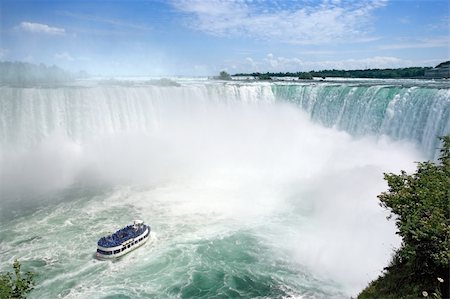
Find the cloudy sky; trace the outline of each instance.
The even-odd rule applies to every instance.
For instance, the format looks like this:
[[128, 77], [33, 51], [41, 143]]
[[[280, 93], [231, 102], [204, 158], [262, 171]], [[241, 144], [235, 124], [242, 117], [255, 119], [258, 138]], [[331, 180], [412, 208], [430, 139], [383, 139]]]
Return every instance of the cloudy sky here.
[[101, 0], [0, 0], [0, 60], [21, 61], [36, 63], [54, 64], [73, 71], [85, 70], [92, 74], [122, 75], [211, 75], [223, 70], [230, 72], [303, 71], [335, 68], [342, 69], [381, 68], [411, 66], [432, 66], [450, 58], [450, 9], [448, 0], [256, 0], [232, 0], [228, 1], [208, 0], [141, 0], [115, 1]]

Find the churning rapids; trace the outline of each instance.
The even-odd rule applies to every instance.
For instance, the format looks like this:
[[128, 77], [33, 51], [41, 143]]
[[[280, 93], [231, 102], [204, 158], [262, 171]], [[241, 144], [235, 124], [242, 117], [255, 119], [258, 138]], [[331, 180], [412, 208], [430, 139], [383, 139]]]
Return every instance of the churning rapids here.
[[[340, 298], [355, 295], [387, 265], [393, 249], [400, 244], [393, 223], [386, 220], [387, 212], [379, 207], [376, 196], [386, 188], [382, 172], [413, 171], [416, 161], [435, 158], [439, 144], [436, 137], [450, 132], [450, 90], [448, 85], [416, 81], [356, 81], [301, 83], [280, 83], [212, 82], [204, 80], [178, 80], [180, 86], [160, 86], [140, 81], [85, 81], [63, 86], [43, 87], [0, 87], [0, 265], [3, 270], [16, 258], [37, 275], [37, 285], [30, 298], [195, 298], [258, 297]], [[143, 247], [115, 262], [104, 262], [93, 259], [97, 239], [137, 218], [152, 225], [152, 239]]]

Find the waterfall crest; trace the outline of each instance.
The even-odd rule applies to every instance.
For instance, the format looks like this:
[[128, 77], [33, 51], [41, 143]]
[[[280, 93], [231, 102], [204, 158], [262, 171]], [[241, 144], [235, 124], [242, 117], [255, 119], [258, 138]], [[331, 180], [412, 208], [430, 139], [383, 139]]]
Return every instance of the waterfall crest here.
[[374, 136], [386, 135], [397, 140], [407, 140], [416, 143], [422, 152], [431, 158], [436, 157], [438, 152], [439, 142], [437, 137], [450, 133], [450, 89], [422, 87], [406, 87], [379, 85], [321, 84], [306, 84], [304, 85], [274, 85], [273, 90], [276, 97], [283, 100], [294, 103], [300, 107], [310, 115], [311, 119], [328, 127], [334, 127], [340, 130], [344, 130], [355, 136], [376, 135]]
[[233, 105], [270, 104], [277, 102], [293, 103], [308, 113], [311, 119], [325, 126], [343, 130], [354, 136], [379, 136], [386, 135], [396, 140], [405, 140], [414, 142], [423, 153], [432, 158], [437, 156], [439, 145], [438, 137], [450, 132], [450, 89], [421, 86], [406, 87], [387, 85], [313, 83], [301, 84], [254, 84], [250, 83], [230, 84], [204, 82], [185, 84], [179, 87], [174, 86], [128, 85], [102, 85], [49, 88], [26, 88], [0, 87], [0, 144], [4, 147], [28, 147], [39, 142], [54, 132], [59, 132], [76, 141], [82, 141], [84, 138], [127, 131], [152, 132], [165, 125], [167, 114], [179, 113], [179, 117], [188, 117], [193, 112], [206, 113], [218, 105], [225, 106], [232, 110]]

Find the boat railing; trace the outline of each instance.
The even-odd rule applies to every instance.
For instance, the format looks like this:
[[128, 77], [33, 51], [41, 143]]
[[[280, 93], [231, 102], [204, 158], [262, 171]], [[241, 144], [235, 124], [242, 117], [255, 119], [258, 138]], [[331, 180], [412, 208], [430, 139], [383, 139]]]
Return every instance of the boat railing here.
[[130, 225], [120, 230], [119, 230], [111, 235], [106, 237], [102, 237], [98, 242], [98, 245], [104, 247], [113, 247], [121, 245], [121, 243], [125, 242], [140, 235], [145, 231], [146, 227], [145, 225], [138, 225], [137, 227], [134, 225]]

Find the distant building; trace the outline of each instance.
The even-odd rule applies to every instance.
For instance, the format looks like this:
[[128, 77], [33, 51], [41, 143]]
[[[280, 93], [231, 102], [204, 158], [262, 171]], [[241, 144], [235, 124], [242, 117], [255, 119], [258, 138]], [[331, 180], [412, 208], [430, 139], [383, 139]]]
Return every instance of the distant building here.
[[450, 78], [450, 61], [446, 61], [438, 65], [434, 68], [425, 71], [425, 72], [424, 76], [428, 78]]

